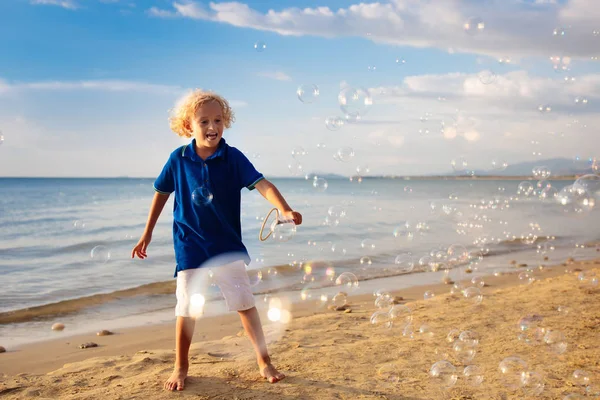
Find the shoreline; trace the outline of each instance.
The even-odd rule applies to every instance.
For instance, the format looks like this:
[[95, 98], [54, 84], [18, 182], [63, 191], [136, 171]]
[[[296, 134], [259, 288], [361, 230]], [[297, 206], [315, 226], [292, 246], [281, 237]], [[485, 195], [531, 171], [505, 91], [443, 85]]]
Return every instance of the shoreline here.
[[[174, 317], [171, 322], [147, 324], [143, 326], [130, 327], [116, 330], [114, 335], [100, 337], [93, 333], [70, 335], [62, 338], [48, 339], [7, 349], [6, 353], [0, 355], [2, 362], [0, 373], [9, 376], [20, 374], [44, 374], [62, 367], [62, 365], [83, 361], [91, 357], [104, 357], [135, 353], [141, 351], [148, 351], [174, 347]], [[193, 343], [201, 343], [243, 336], [241, 323], [236, 313], [228, 313], [205, 317], [198, 320], [194, 336]], [[396, 289], [386, 287], [393, 296], [403, 296], [402, 304], [412, 305], [423, 301], [423, 293], [428, 290], [440, 295], [449, 293], [451, 285], [439, 283]], [[487, 286], [482, 290], [485, 297], [487, 292], [520, 286], [518, 275], [526, 268], [513, 267], [511, 272], [506, 272], [499, 276], [484, 274], [473, 274], [466, 277], [482, 276]], [[598, 268], [599, 258], [571, 263], [566, 267], [562, 264], [544, 268], [542, 272], [536, 271], [539, 280], [544, 280], [565, 275], [565, 268], [586, 270]], [[315, 315], [333, 315], [342, 313], [314, 306], [316, 301], [293, 303], [290, 307], [295, 320]], [[374, 298], [372, 293], [349, 295], [348, 300], [354, 313], [373, 309]], [[282, 324], [269, 322], [266, 314], [265, 303], [257, 301], [257, 306], [266, 331], [286, 329]], [[98, 347], [81, 350], [78, 345], [87, 342], [96, 342]]]
[[[120, 301], [148, 296], [175, 295], [176, 279], [170, 279], [126, 288], [93, 294], [87, 296], [64, 299], [49, 303], [0, 312], [0, 326], [4, 325], [49, 320], [59, 317], [67, 316], [83, 312], [91, 308], [101, 306]], [[254, 290], [254, 295], [262, 295], [281, 290], [286, 291], [299, 291], [303, 289], [302, 285], [295, 284], [282, 288], [267, 285], [271, 281], [270, 272], [276, 271], [275, 276], [291, 277], [301, 272], [299, 268], [286, 264], [266, 266], [257, 269], [248, 269], [248, 271], [262, 271], [262, 286], [258, 290]], [[525, 247], [512, 247], [521, 243], [516, 239], [507, 239], [497, 245], [510, 247], [493, 249], [485, 258], [488, 262], [501, 261], [508, 257], [522, 258], [529, 249]], [[361, 282], [380, 279], [392, 278], [400, 276], [427, 273], [429, 271], [416, 268], [408, 273], [393, 272], [395, 268], [393, 264], [382, 263], [378, 274], [369, 276], [354, 271]], [[354, 267], [361, 268], [359, 259], [353, 258], [324, 260], [335, 268], [346, 267], [351, 272]], [[600, 246], [600, 240], [589, 240], [584, 243], [586, 247]], [[539, 237], [534, 244], [546, 241], [547, 237]], [[501, 267], [500, 263], [493, 267]], [[379, 257], [375, 255], [371, 257]]]

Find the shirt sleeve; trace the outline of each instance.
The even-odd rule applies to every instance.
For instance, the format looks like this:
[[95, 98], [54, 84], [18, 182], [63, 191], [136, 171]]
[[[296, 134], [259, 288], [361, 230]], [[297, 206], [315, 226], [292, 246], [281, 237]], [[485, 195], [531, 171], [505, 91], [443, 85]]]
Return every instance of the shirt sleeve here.
[[238, 150], [237, 153], [237, 163], [238, 175], [240, 178], [240, 189], [245, 188], [251, 190], [255, 189], [255, 185], [262, 180], [265, 179], [262, 173], [258, 172], [254, 166], [242, 152]]
[[154, 183], [154, 188], [156, 192], [163, 194], [172, 194], [175, 190], [175, 180], [172, 160], [171, 156], [164, 166], [160, 174], [156, 179]]

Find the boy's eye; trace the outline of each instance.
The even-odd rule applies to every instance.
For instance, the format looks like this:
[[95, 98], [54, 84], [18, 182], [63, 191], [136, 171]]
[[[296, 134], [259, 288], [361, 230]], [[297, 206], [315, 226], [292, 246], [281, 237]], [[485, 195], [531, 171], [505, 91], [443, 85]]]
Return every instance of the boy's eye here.
[[220, 123], [221, 121], [222, 120], [219, 119], [215, 120], [215, 122]]

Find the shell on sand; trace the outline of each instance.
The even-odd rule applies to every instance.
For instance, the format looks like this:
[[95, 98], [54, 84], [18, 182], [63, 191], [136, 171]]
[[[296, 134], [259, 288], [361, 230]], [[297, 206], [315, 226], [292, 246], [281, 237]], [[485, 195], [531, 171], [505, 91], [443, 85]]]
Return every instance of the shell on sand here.
[[82, 344], [78, 347], [81, 349], [91, 348], [94, 347], [98, 347], [98, 345], [96, 343], [92, 342], [89, 342]]
[[97, 331], [97, 336], [104, 336], [113, 335], [114, 333], [108, 330], [102, 330], [98, 332]]
[[0, 346], [0, 353], [2, 353], [6, 352], [6, 349], [2, 346]]
[[64, 324], [60, 323], [56, 323], [52, 325], [51, 329], [56, 331], [60, 331], [64, 330], [65, 326]]

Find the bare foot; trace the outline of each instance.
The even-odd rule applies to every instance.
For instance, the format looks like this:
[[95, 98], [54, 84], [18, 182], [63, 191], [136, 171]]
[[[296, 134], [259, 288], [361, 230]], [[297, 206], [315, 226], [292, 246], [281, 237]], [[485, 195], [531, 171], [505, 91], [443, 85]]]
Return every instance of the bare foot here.
[[180, 391], [184, 390], [184, 382], [187, 377], [188, 367], [175, 367], [173, 372], [170, 378], [165, 382], [164, 386], [165, 390], [169, 390], [172, 391], [176, 390]]
[[275, 383], [285, 378], [284, 374], [277, 371], [275, 367], [271, 364], [270, 363], [265, 366], [262, 366], [260, 369], [261, 376], [262, 376], [266, 379], [271, 383]]

